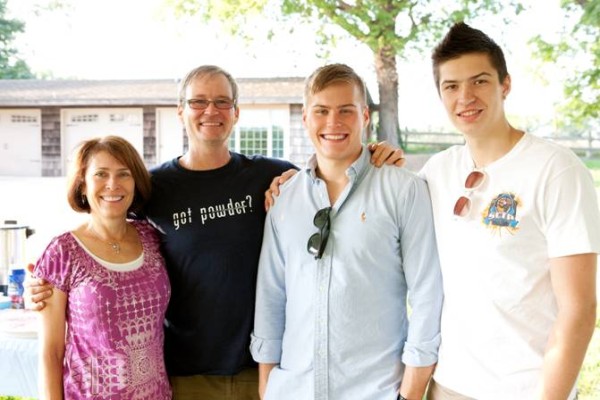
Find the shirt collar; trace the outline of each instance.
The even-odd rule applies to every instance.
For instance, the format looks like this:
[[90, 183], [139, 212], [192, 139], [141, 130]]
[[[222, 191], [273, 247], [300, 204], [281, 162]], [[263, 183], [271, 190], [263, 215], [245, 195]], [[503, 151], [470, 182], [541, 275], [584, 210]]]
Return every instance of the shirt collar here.
[[[358, 179], [361, 179], [370, 164], [370, 158], [371, 154], [366, 145], [363, 144], [360, 156], [356, 159], [354, 163], [350, 165], [346, 172], [351, 181], [354, 182]], [[311, 178], [314, 182], [317, 178], [316, 171], [317, 165], [317, 161], [316, 154], [312, 154], [306, 164], [305, 171]]]

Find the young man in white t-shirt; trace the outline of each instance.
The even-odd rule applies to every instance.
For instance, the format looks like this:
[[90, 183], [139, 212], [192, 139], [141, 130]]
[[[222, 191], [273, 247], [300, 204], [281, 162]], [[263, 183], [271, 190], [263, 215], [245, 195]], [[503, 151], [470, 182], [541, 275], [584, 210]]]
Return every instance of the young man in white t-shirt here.
[[445, 295], [441, 331], [442, 340], [437, 368], [429, 392], [429, 399], [574, 399], [575, 383], [593, 331], [596, 315], [596, 272], [597, 254], [600, 250], [600, 215], [592, 178], [582, 162], [569, 150], [512, 127], [505, 116], [504, 102], [511, 89], [511, 81], [501, 48], [484, 33], [459, 22], [453, 26], [432, 54], [435, 82], [450, 120], [465, 137], [465, 146], [455, 146], [432, 157], [420, 172], [430, 187]]

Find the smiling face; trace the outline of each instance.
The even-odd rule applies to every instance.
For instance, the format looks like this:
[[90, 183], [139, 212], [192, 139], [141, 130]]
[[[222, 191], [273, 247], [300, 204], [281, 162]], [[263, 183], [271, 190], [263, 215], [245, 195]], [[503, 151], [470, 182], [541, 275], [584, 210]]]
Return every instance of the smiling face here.
[[[227, 146], [227, 142], [239, 115], [239, 110], [237, 106], [230, 109], [217, 109], [212, 101], [205, 110], [192, 109], [185, 101], [178, 108], [178, 114], [185, 127], [190, 143], [190, 147], [206, 145], [213, 146]], [[219, 99], [233, 101], [233, 93], [231, 85], [224, 75], [217, 73], [206, 75], [201, 75], [191, 81], [185, 90], [185, 100], [200, 99], [215, 101]]]
[[129, 168], [105, 151], [101, 151], [90, 157], [89, 162], [86, 169], [82, 191], [85, 195], [90, 206], [91, 214], [103, 218], [125, 218], [128, 210], [133, 201], [135, 193], [135, 182], [132, 173]]
[[503, 82], [499, 82], [498, 73], [489, 61], [489, 56], [483, 53], [470, 53], [444, 62], [439, 67], [439, 92], [446, 111], [452, 123], [459, 131], [468, 136], [475, 136], [492, 135], [500, 130], [506, 123], [504, 108], [504, 100], [510, 91], [511, 83], [508, 75]]
[[369, 111], [363, 100], [364, 96], [355, 83], [339, 82], [330, 85], [308, 97], [303, 112], [303, 121], [315, 148], [318, 162], [329, 161], [335, 161], [348, 168], [359, 156], [361, 151], [363, 132], [369, 121]]

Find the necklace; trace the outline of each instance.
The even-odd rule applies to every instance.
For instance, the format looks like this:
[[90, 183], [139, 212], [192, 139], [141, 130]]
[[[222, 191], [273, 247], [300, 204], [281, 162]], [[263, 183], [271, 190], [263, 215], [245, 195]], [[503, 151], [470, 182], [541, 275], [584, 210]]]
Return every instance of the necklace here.
[[[102, 241], [109, 245], [116, 254], [120, 254], [121, 249], [121, 245], [116, 241], [111, 241], [102, 239], [98, 233], [97, 233], [93, 227], [93, 225], [89, 225], [89, 228], [95, 237], [101, 241]], [[124, 239], [127, 233], [128, 226], [126, 224], [125, 229], [125, 233], [123, 236]]]

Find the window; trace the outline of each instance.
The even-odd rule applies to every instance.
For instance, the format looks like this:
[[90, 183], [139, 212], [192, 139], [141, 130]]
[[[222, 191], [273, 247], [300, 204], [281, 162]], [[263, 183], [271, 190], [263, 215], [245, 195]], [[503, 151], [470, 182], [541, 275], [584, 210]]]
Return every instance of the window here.
[[268, 156], [268, 127], [256, 127], [248, 128], [242, 127], [239, 131], [239, 139], [240, 143], [239, 150], [241, 153], [249, 155], [256, 154]]
[[240, 119], [235, 129], [230, 138], [230, 149], [243, 154], [250, 155], [260, 155], [278, 158], [285, 158], [286, 152], [285, 127], [290, 124], [285, 122], [289, 118], [289, 112], [287, 108], [277, 108], [269, 110], [259, 109], [244, 109], [240, 114]]
[[14, 114], [12, 115], [11, 116], [11, 122], [19, 124], [20, 123], [36, 123], [39, 121], [38, 120], [36, 116], [28, 115], [18, 115]]
[[73, 115], [71, 118], [71, 122], [80, 123], [98, 122], [98, 114], [82, 114], [80, 115]]
[[139, 125], [139, 119], [137, 115], [132, 113], [111, 113], [109, 116], [109, 121], [112, 123], [127, 123], [133, 125]]
[[111, 113], [109, 118], [110, 122], [123, 122], [125, 119], [125, 115], [123, 114], [117, 114]]
[[272, 157], [280, 158], [284, 158], [284, 131], [282, 127], [278, 126], [273, 126], [272, 135], [272, 145], [273, 143], [272, 149], [273, 149], [272, 153]]

